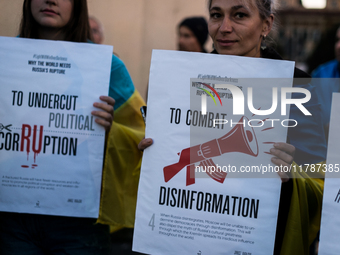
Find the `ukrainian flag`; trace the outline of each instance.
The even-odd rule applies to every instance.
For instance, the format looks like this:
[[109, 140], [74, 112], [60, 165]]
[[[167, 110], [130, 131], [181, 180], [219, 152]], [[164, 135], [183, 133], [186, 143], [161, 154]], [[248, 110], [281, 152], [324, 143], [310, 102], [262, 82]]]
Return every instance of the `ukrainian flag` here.
[[111, 230], [116, 230], [123, 227], [133, 228], [134, 224], [138, 184], [140, 172], [142, 153], [137, 146], [144, 136], [145, 125], [139, 109], [145, 104], [139, 93], [135, 89], [129, 74], [123, 62], [113, 55], [112, 60], [109, 96], [113, 97], [116, 101], [114, 108], [114, 120], [110, 131], [107, 136], [107, 140], [103, 172], [102, 188], [99, 217], [97, 222], [111, 226]]

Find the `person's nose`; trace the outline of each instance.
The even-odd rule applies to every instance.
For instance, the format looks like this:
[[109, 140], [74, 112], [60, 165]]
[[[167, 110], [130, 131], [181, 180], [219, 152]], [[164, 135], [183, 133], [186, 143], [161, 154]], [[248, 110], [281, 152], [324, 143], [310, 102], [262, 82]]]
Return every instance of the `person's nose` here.
[[45, 0], [46, 3], [50, 5], [56, 5], [58, 0]]
[[224, 17], [224, 19], [223, 19], [219, 28], [219, 31], [222, 33], [228, 33], [232, 32], [233, 29], [232, 22], [229, 17]]

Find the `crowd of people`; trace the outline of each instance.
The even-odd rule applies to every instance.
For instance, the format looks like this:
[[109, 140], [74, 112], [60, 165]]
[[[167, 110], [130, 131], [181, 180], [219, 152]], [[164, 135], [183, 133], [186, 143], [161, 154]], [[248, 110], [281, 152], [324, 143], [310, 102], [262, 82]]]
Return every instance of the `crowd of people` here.
[[[96, 122], [106, 129], [106, 143], [99, 218], [95, 219], [0, 212], [0, 254], [35, 254], [110, 254], [110, 234], [122, 228], [133, 228], [139, 176], [143, 151], [153, 144], [152, 138], [144, 138], [145, 125], [139, 110], [145, 103], [134, 86], [127, 69], [122, 60], [113, 54], [112, 59], [109, 93], [100, 97], [100, 102], [93, 103], [98, 110], [91, 113], [96, 117]], [[280, 55], [266, 42], [275, 21], [275, 10], [273, 0], [208, 0], [209, 21], [203, 17], [188, 17], [178, 24], [178, 50], [213, 54], [230, 55], [257, 58], [281, 59]], [[294, 69], [294, 78], [304, 78], [294, 80], [293, 86], [308, 89], [311, 93], [312, 99], [304, 105], [312, 114], [313, 118], [304, 115], [295, 107], [291, 107], [291, 118], [298, 120], [299, 125], [288, 130], [287, 142], [274, 144], [270, 151], [273, 164], [280, 166], [300, 165], [304, 163], [315, 164], [325, 162], [327, 149], [327, 136], [332, 92], [339, 92], [338, 84], [334, 83], [329, 87], [322, 83], [313, 85], [312, 77], [321, 78], [339, 78], [340, 40], [335, 45], [336, 59], [323, 65], [314, 71], [311, 76], [298, 68]], [[320, 224], [324, 177], [310, 178], [304, 171], [292, 173], [278, 172], [282, 182], [274, 255], [309, 254], [314, 250], [313, 244], [317, 238]], [[86, 0], [24, 0], [19, 37], [24, 38], [95, 43], [102, 44], [104, 39], [103, 27], [95, 17], [89, 17]], [[209, 53], [204, 49], [209, 34], [213, 42], [214, 50]], [[264, 78], [267, 70], [262, 70]], [[340, 39], [339, 29], [336, 36]]]

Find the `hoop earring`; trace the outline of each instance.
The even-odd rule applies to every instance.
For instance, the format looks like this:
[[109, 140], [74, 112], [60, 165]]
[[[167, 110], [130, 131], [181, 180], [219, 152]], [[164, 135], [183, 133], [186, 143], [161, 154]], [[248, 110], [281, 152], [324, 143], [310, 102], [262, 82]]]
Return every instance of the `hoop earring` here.
[[265, 42], [266, 38], [266, 35], [263, 35], [263, 38], [261, 44], [261, 49], [264, 50], [267, 48], [266, 41]]

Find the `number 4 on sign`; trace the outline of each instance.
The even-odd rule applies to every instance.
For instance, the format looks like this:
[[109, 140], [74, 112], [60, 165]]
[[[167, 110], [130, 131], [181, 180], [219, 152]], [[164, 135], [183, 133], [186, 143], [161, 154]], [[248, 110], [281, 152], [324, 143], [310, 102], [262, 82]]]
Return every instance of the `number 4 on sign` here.
[[155, 214], [153, 214], [150, 220], [148, 225], [151, 227], [152, 227], [152, 232], [154, 230], [155, 226]]

